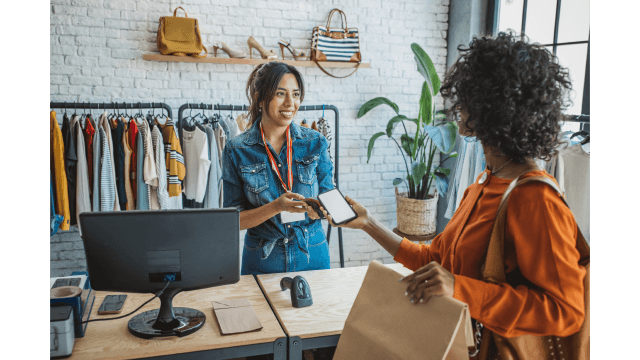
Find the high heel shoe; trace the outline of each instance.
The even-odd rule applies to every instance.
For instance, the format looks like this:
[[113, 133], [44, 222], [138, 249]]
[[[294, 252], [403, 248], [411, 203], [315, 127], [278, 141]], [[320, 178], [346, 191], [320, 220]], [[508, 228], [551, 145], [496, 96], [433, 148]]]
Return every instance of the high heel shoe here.
[[215, 43], [214, 42], [213, 46], [214, 57], [217, 57], [217, 50], [220, 49], [226, 53], [227, 53], [230, 58], [244, 58], [248, 55], [243, 51], [235, 50], [232, 49], [223, 42], [219, 41], [221, 42]]
[[277, 55], [271, 50], [267, 50], [262, 47], [252, 36], [250, 36], [247, 41], [247, 43], [249, 47], [249, 55], [251, 59], [252, 57], [252, 50], [255, 48], [260, 54], [263, 60], [264, 59], [273, 60], [277, 59]]
[[305, 58], [306, 54], [302, 51], [298, 51], [290, 45], [290, 43], [281, 38], [280, 38], [278, 42], [279, 45], [281, 50], [282, 58], [284, 61], [284, 48], [287, 48], [291, 53], [295, 60], [297, 60], [300, 58]]

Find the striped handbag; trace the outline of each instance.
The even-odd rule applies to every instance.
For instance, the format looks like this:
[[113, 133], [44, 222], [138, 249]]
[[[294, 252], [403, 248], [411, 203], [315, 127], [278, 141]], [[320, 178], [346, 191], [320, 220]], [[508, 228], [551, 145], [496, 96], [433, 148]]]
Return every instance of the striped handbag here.
[[[323, 61], [353, 62], [360, 63], [361, 59], [358, 28], [348, 28], [346, 16], [340, 9], [334, 9], [330, 12], [326, 26], [318, 26], [313, 29], [312, 35], [311, 58], [322, 71], [335, 78], [342, 78], [350, 76], [357, 71], [359, 65], [356, 65], [356, 69], [349, 75], [342, 77], [335, 76], [327, 72], [318, 62]], [[336, 12], [340, 13], [344, 28], [330, 28], [332, 16]]]

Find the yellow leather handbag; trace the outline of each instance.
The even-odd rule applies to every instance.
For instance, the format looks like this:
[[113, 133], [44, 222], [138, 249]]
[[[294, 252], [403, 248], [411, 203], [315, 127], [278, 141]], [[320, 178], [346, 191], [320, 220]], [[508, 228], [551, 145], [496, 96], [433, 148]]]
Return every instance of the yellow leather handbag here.
[[[161, 17], [159, 20], [159, 25], [157, 37], [157, 44], [159, 52], [164, 55], [191, 56], [200, 58], [206, 56], [208, 52], [202, 42], [197, 19], [187, 17], [186, 11], [181, 7], [177, 7], [174, 11], [173, 16]], [[181, 9], [185, 12], [185, 17], [176, 17], [177, 9]], [[203, 49], [206, 54], [201, 55]]]

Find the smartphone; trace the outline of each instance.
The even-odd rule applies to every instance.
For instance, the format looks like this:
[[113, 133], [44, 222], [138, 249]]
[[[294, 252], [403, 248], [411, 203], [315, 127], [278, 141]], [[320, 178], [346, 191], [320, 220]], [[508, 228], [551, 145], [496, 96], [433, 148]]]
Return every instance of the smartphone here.
[[346, 223], [357, 218], [357, 215], [350, 204], [346, 200], [341, 192], [337, 189], [334, 189], [319, 195], [318, 194], [318, 199], [323, 207], [332, 218], [335, 225], [338, 225]]
[[299, 200], [308, 204], [308, 205], [312, 207], [312, 208], [320, 218], [321, 219], [325, 219], [324, 213], [320, 210], [321, 203], [317, 200], [313, 198], [306, 198], [302, 200]]
[[77, 277], [79, 278], [70, 278], [58, 279], [56, 280], [51, 288], [53, 289], [54, 288], [66, 286], [79, 286], [81, 281], [81, 278]]
[[122, 310], [127, 297], [127, 295], [107, 295], [104, 299], [98, 310], [98, 315], [111, 314], [119, 314]]

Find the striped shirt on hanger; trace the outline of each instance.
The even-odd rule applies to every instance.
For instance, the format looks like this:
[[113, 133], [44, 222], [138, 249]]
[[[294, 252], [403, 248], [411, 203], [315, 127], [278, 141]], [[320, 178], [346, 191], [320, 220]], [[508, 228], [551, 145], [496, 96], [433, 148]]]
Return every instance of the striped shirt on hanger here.
[[157, 198], [161, 209], [169, 209], [169, 195], [167, 191], [167, 180], [163, 138], [159, 126], [156, 125], [151, 133], [154, 154], [155, 156], [158, 184], [157, 188], [153, 187], [154, 192], [157, 194]]
[[113, 164], [111, 161], [111, 154], [106, 133], [103, 128], [100, 128], [101, 148], [103, 156], [101, 162], [101, 180], [100, 199], [101, 211], [114, 211], [114, 204], [116, 200], [115, 195], [115, 183], [112, 178], [113, 168]]
[[176, 134], [172, 120], [168, 117], [166, 123], [160, 127], [162, 127], [162, 136], [164, 143], [165, 159], [167, 178], [167, 189], [169, 197], [181, 196], [182, 192], [182, 182], [185, 176], [185, 163], [180, 142]]

